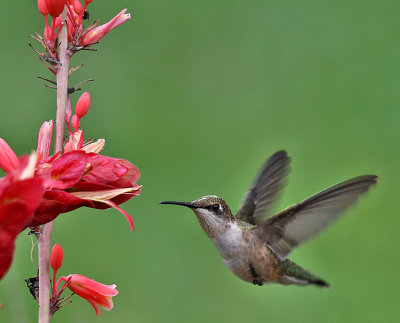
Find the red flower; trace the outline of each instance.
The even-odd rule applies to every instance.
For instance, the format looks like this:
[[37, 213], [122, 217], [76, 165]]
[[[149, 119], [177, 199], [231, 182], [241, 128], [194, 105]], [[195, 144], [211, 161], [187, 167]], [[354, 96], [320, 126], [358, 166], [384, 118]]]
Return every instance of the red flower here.
[[[60, 277], [56, 283], [56, 274], [59, 268], [61, 267], [63, 259], [63, 251], [60, 245], [55, 244], [52, 250], [50, 263], [53, 270], [53, 278], [52, 297], [50, 302], [51, 312], [54, 313], [62, 307], [69, 304], [69, 303], [64, 304], [73, 294], [64, 298], [60, 297], [67, 287], [74, 293], [88, 301], [94, 308], [98, 316], [100, 315], [99, 306], [109, 311], [113, 308], [113, 304], [112, 297], [119, 293], [116, 289], [116, 285], [105, 285], [81, 275], [75, 274]], [[61, 282], [65, 282], [60, 286]]]
[[48, 12], [46, 4], [46, 0], [38, 0], [38, 8], [40, 13], [45, 16], [46, 14], [47, 16]]
[[59, 278], [64, 281], [71, 280], [67, 286], [70, 290], [79, 296], [85, 299], [92, 305], [96, 312], [97, 316], [101, 315], [98, 306], [108, 311], [109, 311], [113, 308], [113, 304], [112, 297], [117, 295], [116, 285], [105, 285], [97, 282], [84, 276], [76, 274], [73, 274], [66, 277]]
[[21, 159], [22, 168], [0, 179], [0, 279], [3, 277], [10, 267], [13, 257], [15, 246], [15, 241], [17, 236], [27, 225], [32, 219], [36, 208], [37, 208], [43, 196], [44, 190], [42, 179], [38, 176], [33, 177], [34, 165], [37, 159], [36, 154], [32, 154], [29, 159], [25, 157]]
[[94, 26], [90, 27], [84, 32], [84, 36], [82, 38], [81, 45], [88, 47], [99, 41], [102, 38], [110, 31], [131, 18], [131, 14], [124, 14], [128, 9], [124, 9], [112, 19], [107, 23], [96, 27]]
[[18, 158], [14, 152], [4, 139], [0, 138], [0, 167], [7, 173], [8, 173], [19, 168], [20, 167], [20, 163]]
[[[47, 10], [50, 15], [54, 18], [60, 16], [60, 15], [63, 11], [65, 4], [66, 0], [45, 0]], [[39, 5], [39, 9], [40, 11], [40, 7]]]
[[89, 92], [84, 92], [80, 97], [76, 105], [75, 112], [77, 116], [79, 119], [86, 115], [90, 106], [90, 96]]
[[[80, 120], [88, 111], [90, 104], [90, 96], [87, 91], [81, 97], [76, 106], [75, 113], [72, 117], [73, 122], [70, 122], [71, 110], [69, 105], [66, 119], [69, 135], [69, 140], [64, 147], [64, 153], [59, 152], [53, 156], [49, 156], [52, 137], [52, 121], [44, 122], [39, 132], [38, 144], [34, 161], [31, 161], [30, 169], [42, 180], [45, 193], [40, 203], [21, 231], [27, 227], [35, 227], [51, 221], [56, 218], [59, 214], [71, 211], [83, 206], [100, 209], [115, 208], [121, 212], [129, 220], [130, 230], [135, 229], [130, 215], [118, 206], [140, 193], [140, 187], [136, 183], [140, 176], [139, 170], [132, 164], [126, 160], [103, 156], [98, 154], [104, 147], [104, 138], [94, 142], [84, 143], [83, 131], [79, 129]], [[0, 138], [0, 165], [8, 174], [21, 171], [21, 162], [6, 142]], [[75, 131], [71, 132], [71, 123]]]
[[102, 156], [95, 153], [88, 153], [82, 150], [75, 150], [64, 154], [50, 164], [45, 165], [47, 173], [44, 181], [49, 188], [46, 193], [29, 226], [33, 227], [51, 221], [61, 213], [69, 212], [83, 206], [100, 209], [104, 209], [114, 207], [123, 213], [129, 222], [131, 230], [135, 229], [131, 218], [125, 211], [116, 206], [127, 201], [134, 196], [140, 193], [140, 187], [135, 183], [140, 175], [138, 169], [132, 164], [125, 160]]
[[62, 266], [63, 258], [63, 251], [60, 245], [59, 244], [55, 244], [53, 247], [51, 254], [50, 260], [50, 264], [54, 271], [57, 272], [60, 267]]

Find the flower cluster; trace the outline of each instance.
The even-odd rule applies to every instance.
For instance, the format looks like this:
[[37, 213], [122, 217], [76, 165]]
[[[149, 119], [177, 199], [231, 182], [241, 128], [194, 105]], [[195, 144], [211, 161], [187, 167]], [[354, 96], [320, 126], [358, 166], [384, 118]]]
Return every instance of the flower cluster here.
[[[37, 150], [40, 154], [40, 160], [36, 170], [45, 180], [46, 191], [42, 203], [36, 212], [35, 217], [29, 226], [36, 226], [53, 220], [58, 214], [70, 211], [83, 206], [101, 209], [113, 207], [119, 210], [125, 215], [133, 231], [134, 226], [131, 217], [117, 205], [125, 202], [140, 192], [140, 187], [136, 183], [140, 175], [138, 169], [128, 161], [97, 154], [103, 149], [105, 142], [104, 138], [93, 142], [84, 140], [83, 131], [79, 128], [81, 119], [87, 112], [90, 105], [90, 94], [86, 91], [78, 101], [75, 108], [75, 114], [71, 116], [71, 108], [69, 102], [67, 116], [68, 140], [64, 147], [64, 154], [57, 156], [49, 156], [47, 147], [50, 145], [52, 132], [52, 122], [45, 122], [40, 130]], [[46, 148], [41, 150], [41, 146]]]
[[[115, 208], [127, 218], [131, 231], [134, 227], [131, 216], [118, 206], [140, 193], [141, 187], [136, 183], [140, 176], [139, 170], [127, 160], [101, 155], [105, 143], [105, 139], [87, 140], [81, 128], [81, 120], [88, 112], [91, 102], [90, 94], [86, 92], [81, 95], [72, 113], [70, 97], [82, 84], [93, 80], [86, 80], [71, 88], [67, 87], [69, 76], [83, 65], [69, 69], [70, 59], [75, 52], [82, 50], [94, 50], [89, 47], [99, 42], [108, 32], [131, 18], [130, 14], [124, 9], [106, 24], [98, 25], [98, 20], [85, 29], [83, 24], [89, 17], [87, 7], [93, 0], [49, 0], [38, 0], [38, 11], [44, 16], [45, 24], [43, 36], [37, 33], [33, 36], [44, 48], [43, 53], [35, 50], [39, 55], [41, 60], [52, 73], [57, 76], [57, 82], [40, 77], [56, 86], [48, 86], [57, 89], [57, 112], [55, 152], [51, 154], [53, 127], [53, 120], [44, 122], [39, 131], [37, 149], [29, 155], [18, 157], [4, 139], [0, 138], [0, 167], [6, 174], [0, 178], [0, 280], [6, 274], [12, 262], [16, 239], [19, 233], [29, 227], [38, 236], [39, 254], [39, 276], [27, 280], [29, 289], [39, 303], [39, 322], [49, 322], [49, 312], [52, 316], [74, 294], [84, 297], [94, 308], [98, 316], [100, 307], [110, 311], [113, 306], [112, 297], [119, 294], [114, 285], [108, 286], [96, 282], [84, 276], [75, 274], [61, 277], [56, 282], [56, 274], [62, 264], [63, 258], [62, 247], [55, 245], [50, 257], [51, 225], [43, 226], [61, 214], [83, 207], [100, 209]], [[48, 262], [54, 270], [52, 289], [52, 296], [50, 300], [47, 291], [50, 287]], [[60, 296], [67, 287], [74, 293], [64, 298]], [[65, 122], [68, 133], [64, 141]]]
[[[103, 149], [105, 142], [104, 138], [96, 141], [84, 141], [83, 131], [79, 128], [81, 119], [87, 112], [90, 105], [90, 94], [86, 91], [78, 101], [75, 108], [75, 114], [71, 116], [70, 103], [67, 115], [68, 140], [64, 146], [64, 153], [59, 152], [54, 155], [50, 155], [53, 121], [44, 122], [40, 130], [37, 149], [30, 157], [26, 156], [18, 158], [12, 148], [0, 137], [0, 167], [6, 172], [6, 176], [0, 179], [0, 267], [5, 273], [9, 266], [2, 266], [3, 262], [11, 263], [15, 239], [19, 232], [28, 227], [36, 227], [54, 220], [59, 214], [71, 211], [83, 206], [100, 209], [104, 209], [112, 207], [118, 209], [129, 220], [130, 230], [134, 229], [132, 218], [123, 210], [118, 205], [127, 201], [140, 192], [140, 187], [136, 183], [140, 175], [138, 169], [127, 160], [114, 158], [97, 154]], [[26, 211], [22, 216], [15, 216], [16, 211], [9, 211], [24, 203]], [[29, 172], [30, 181], [22, 180], [27, 178]]]
[[[50, 259], [50, 264], [53, 270], [53, 277], [52, 294], [50, 312], [53, 314], [60, 308], [68, 304], [69, 303], [65, 303], [73, 294], [65, 298], [61, 298], [61, 295], [66, 288], [70, 289], [75, 294], [87, 300], [94, 308], [98, 317], [100, 314], [99, 307], [109, 311], [113, 308], [113, 304], [112, 297], [117, 295], [116, 285], [105, 285], [97, 282], [82, 275], [76, 274], [71, 274], [67, 276], [62, 276], [56, 282], [56, 274], [62, 265], [63, 259], [63, 251], [60, 245], [56, 244], [53, 247]], [[65, 283], [60, 287], [61, 282]]]
[[[45, 27], [43, 37], [38, 34], [34, 37], [46, 49], [46, 54], [39, 53], [44, 64], [55, 74], [59, 66], [58, 47], [57, 38], [61, 30], [63, 24], [67, 23], [68, 35], [68, 49], [67, 53], [70, 57], [77, 51], [87, 49], [98, 42], [110, 31], [131, 18], [131, 14], [127, 13], [125, 8], [107, 23], [102, 25], [98, 25], [98, 21], [92, 24], [86, 29], [84, 29], [83, 22], [88, 16], [87, 6], [94, 0], [84, 0], [84, 5], [78, 0], [38, 0], [38, 8], [40, 13], [44, 16], [45, 22]], [[67, 22], [61, 21], [60, 16], [65, 7], [67, 11]], [[51, 15], [51, 23], [48, 16]], [[49, 62], [52, 66], [47, 65]]]

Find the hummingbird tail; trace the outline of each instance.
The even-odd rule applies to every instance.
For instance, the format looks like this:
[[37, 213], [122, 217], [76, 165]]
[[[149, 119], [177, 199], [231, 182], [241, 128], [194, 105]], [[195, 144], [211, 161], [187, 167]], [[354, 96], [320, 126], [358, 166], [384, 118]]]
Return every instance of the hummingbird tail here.
[[310, 273], [304, 269], [288, 259], [281, 262], [281, 277], [279, 280], [280, 283], [287, 285], [291, 284], [302, 285], [308, 285], [312, 284], [321, 287], [328, 288], [331, 286], [327, 282], [321, 279]]

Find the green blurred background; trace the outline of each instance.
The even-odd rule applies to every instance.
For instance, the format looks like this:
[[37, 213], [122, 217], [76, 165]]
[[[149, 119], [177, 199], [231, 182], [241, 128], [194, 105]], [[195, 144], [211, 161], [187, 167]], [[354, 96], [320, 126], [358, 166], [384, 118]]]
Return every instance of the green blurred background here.
[[[80, 273], [107, 284], [116, 283], [120, 294], [114, 298], [114, 309], [97, 318], [89, 303], [74, 295], [72, 304], [55, 314], [54, 322], [391, 322], [399, 317], [399, 224], [398, 186], [400, 99], [400, 3], [396, 1], [265, 1], [210, 0], [196, 1], [170, 0], [96, 1], [90, 5], [90, 19], [105, 22], [127, 6], [134, 18], [113, 31], [97, 46], [98, 53], [80, 52], [72, 58], [72, 65], [85, 64], [85, 68], [72, 75], [71, 84], [93, 77], [95, 82], [82, 87], [91, 92], [92, 104], [88, 115], [80, 123], [88, 138], [106, 138], [105, 155], [127, 158], [140, 168], [143, 193], [122, 206], [133, 216], [136, 229], [131, 233], [124, 218], [118, 211], [83, 209], [62, 215], [55, 221], [53, 241], [64, 248], [64, 263], [60, 274]], [[307, 287], [268, 285], [261, 288], [241, 281], [231, 274], [189, 210], [159, 205], [162, 200], [192, 200], [205, 194], [217, 194], [227, 200], [234, 212], [258, 169], [267, 157], [279, 149], [286, 149], [293, 159], [289, 185], [280, 204], [282, 208], [299, 201], [328, 186], [356, 175], [374, 173], [380, 175], [379, 184], [338, 222], [320, 236], [295, 251], [290, 258], [332, 284], [329, 290]], [[1, 107], [0, 135], [20, 154], [28, 153], [36, 147], [38, 129], [43, 121], [55, 118], [55, 92], [46, 88], [36, 76], [51, 77], [28, 46], [28, 35], [43, 30], [43, 21], [34, 1], [4, 1], [0, 14], [2, 33], [1, 68]], [[9, 272], [0, 284], [0, 322], [36, 322], [38, 309], [22, 280], [35, 275], [37, 265], [35, 245], [33, 262], [29, 259], [33, 240], [24, 233], [19, 237], [14, 262]]]

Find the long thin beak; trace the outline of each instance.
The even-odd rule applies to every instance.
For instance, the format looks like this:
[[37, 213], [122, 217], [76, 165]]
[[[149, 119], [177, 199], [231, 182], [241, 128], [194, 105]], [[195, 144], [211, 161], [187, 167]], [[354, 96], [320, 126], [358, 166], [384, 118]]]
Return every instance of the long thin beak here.
[[162, 201], [164, 202], [160, 202], [160, 204], [169, 204], [185, 206], [193, 209], [195, 208], [199, 208], [200, 206], [197, 205], [190, 202], [186, 202], [170, 201]]

